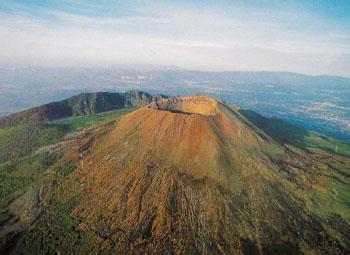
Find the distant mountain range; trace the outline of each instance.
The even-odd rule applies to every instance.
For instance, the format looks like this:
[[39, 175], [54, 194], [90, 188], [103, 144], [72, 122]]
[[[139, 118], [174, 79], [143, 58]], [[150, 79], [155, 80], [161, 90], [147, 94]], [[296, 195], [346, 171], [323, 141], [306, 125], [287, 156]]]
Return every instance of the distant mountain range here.
[[165, 98], [165, 96], [160, 94], [156, 95], [152, 95], [148, 93], [135, 90], [122, 93], [112, 93], [106, 92], [86, 93], [80, 94], [61, 101], [46, 104], [0, 118], [0, 127], [5, 127], [17, 124], [17, 123], [25, 121], [32, 121], [40, 123], [64, 118], [76, 116], [90, 115], [123, 108], [137, 108], [161, 98]]
[[189, 71], [180, 69], [148, 66], [144, 67], [122, 66], [109, 68], [49, 68], [27, 67], [0, 67], [0, 115], [10, 112], [14, 112], [50, 102], [60, 100], [80, 93], [104, 91], [115, 92], [137, 89], [151, 93], [161, 93], [169, 95], [189, 95], [200, 93], [222, 99], [228, 102], [237, 104], [244, 108], [253, 110], [267, 117], [276, 117], [298, 125], [350, 143], [350, 78], [327, 76], [312, 76], [286, 72], [209, 72]]

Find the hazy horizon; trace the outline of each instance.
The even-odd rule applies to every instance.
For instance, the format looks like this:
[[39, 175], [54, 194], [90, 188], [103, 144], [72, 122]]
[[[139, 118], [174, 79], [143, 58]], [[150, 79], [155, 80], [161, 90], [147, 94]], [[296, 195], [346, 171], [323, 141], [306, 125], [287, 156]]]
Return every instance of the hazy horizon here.
[[314, 4], [307, 1], [244, 1], [175, 1], [130, 1], [122, 3], [115, 1], [75, 1], [5, 1], [0, 4], [0, 37], [0, 64], [5, 65], [28, 65], [54, 67], [105, 67], [117, 65], [143, 65], [168, 66], [201, 71], [274, 71], [293, 72], [310, 75], [332, 75], [350, 77], [350, 4], [340, 1], [320, 1]]
[[326, 73], [312, 74], [294, 71], [284, 70], [271, 70], [259, 69], [255, 70], [251, 69], [244, 70], [238, 69], [230, 69], [226, 70], [224, 69], [218, 70], [204, 69], [188, 68], [172, 65], [141, 64], [124, 64], [104, 65], [100, 65], [80, 66], [76, 65], [72, 66], [54, 65], [46, 66], [48, 65], [29, 64], [25, 65], [21, 64], [5, 64], [0, 63], [0, 68], [6, 68], [10, 69], [17, 68], [31, 68], [40, 70], [41, 69], [65, 69], [69, 70], [80, 69], [82, 70], [87, 69], [99, 69], [104, 70], [113, 69], [117, 69], [128, 71], [128, 70], [133, 71], [132, 70], [147, 71], [174, 70], [188, 72], [216, 73], [287, 73], [305, 76], [316, 77], [328, 76], [329, 77], [335, 77], [347, 79], [350, 79], [350, 76], [333, 74]]

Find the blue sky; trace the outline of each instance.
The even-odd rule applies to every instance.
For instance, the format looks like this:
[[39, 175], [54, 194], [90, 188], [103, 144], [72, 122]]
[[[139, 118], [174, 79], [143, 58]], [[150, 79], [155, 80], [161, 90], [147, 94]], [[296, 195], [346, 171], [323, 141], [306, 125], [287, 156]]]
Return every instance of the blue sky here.
[[82, 0], [62, 1], [33, 1], [24, 0], [18, 1], [2, 0], [0, 4], [0, 64], [17, 64], [53, 66], [104, 66], [120, 64], [144, 64], [176, 66], [189, 69], [222, 71], [237, 70], [256, 70], [291, 71], [312, 74], [329, 74], [350, 76], [350, 1], [288, 1], [263, 0], [257, 1], [250, 0], [242, 1], [168, 1], [86, 1]]

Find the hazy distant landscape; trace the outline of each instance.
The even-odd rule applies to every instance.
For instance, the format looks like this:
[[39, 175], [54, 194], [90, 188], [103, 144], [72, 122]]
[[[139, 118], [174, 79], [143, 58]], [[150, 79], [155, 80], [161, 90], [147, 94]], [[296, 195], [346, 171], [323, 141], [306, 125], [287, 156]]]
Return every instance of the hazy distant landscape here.
[[139, 89], [151, 92], [172, 95], [188, 95], [199, 93], [210, 95], [258, 112], [268, 117], [276, 117], [298, 125], [345, 141], [350, 142], [350, 79], [333, 76], [310, 76], [293, 73], [281, 72], [202, 72], [162, 67], [142, 66], [131, 66], [108, 68], [58, 68], [18, 67], [7, 68], [1, 67], [0, 72], [0, 114], [3, 115], [57, 100], [61, 100], [73, 95], [83, 92], [108, 91], [125, 91], [131, 89]]

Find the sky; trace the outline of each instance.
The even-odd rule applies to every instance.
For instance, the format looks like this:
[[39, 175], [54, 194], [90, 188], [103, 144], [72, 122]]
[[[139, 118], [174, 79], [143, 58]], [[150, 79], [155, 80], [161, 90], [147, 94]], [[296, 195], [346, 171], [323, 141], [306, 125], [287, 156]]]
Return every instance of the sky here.
[[315, 0], [311, 1], [291, 0], [254, 0], [236, 1], [232, 0], [172, 1], [131, 1], [97, 0], [92, 1], [76, 0], [48, 0], [44, 1], [34, 0], [0, 0], [0, 64], [7, 65], [63, 66], [68, 67], [128, 65], [139, 64], [170, 66], [196, 70], [221, 71], [289, 71], [315, 75], [322, 74], [338, 75], [350, 77], [350, 0]]

